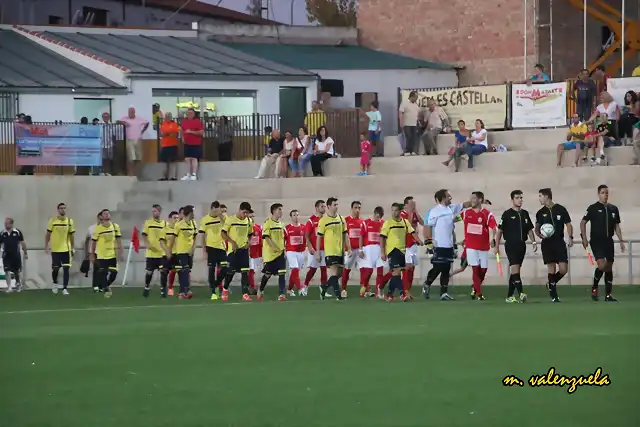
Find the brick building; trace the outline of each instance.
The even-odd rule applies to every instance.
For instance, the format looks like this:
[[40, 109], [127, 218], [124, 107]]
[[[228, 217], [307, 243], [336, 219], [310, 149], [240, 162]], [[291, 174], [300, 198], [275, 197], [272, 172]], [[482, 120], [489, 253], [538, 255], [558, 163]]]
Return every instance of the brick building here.
[[[456, 64], [465, 68], [460, 71], [460, 85], [522, 80], [533, 72], [533, 65], [538, 62], [543, 63], [549, 72], [553, 69], [552, 79], [559, 80], [574, 77], [583, 66], [583, 12], [575, 6], [582, 4], [581, 0], [358, 0], [358, 24], [362, 45], [426, 59]], [[609, 32], [605, 24], [589, 15], [587, 21], [587, 64], [597, 59]], [[626, 1], [626, 21], [640, 22], [640, 1]], [[626, 75], [630, 75], [640, 58], [637, 54], [625, 60]], [[620, 10], [622, 0], [602, 0], [616, 10]], [[609, 59], [606, 64], [612, 63], [619, 57], [619, 53]], [[588, 0], [588, 7], [597, 7], [594, 0]], [[524, 39], [525, 27], [527, 35], [526, 57]]]

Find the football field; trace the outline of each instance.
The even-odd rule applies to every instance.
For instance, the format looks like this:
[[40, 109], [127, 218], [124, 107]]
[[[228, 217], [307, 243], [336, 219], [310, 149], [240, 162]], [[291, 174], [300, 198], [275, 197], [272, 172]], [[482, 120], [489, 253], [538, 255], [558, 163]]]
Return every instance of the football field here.
[[[640, 287], [615, 286], [618, 303], [591, 302], [589, 287], [559, 287], [562, 304], [551, 304], [543, 287], [530, 287], [527, 304], [505, 304], [505, 287], [486, 287], [487, 301], [470, 301], [466, 286], [454, 288], [455, 302], [415, 300], [408, 303], [358, 299], [354, 287], [347, 302], [319, 301], [317, 288], [309, 296], [278, 303], [271, 292], [264, 302], [240, 302], [237, 290], [229, 303], [208, 301], [207, 289], [196, 288], [194, 300], [160, 299], [156, 288], [149, 299], [141, 298], [141, 289], [115, 289], [110, 301], [88, 290], [72, 290], [71, 296], [54, 295], [45, 290], [0, 295], [0, 424], [9, 427], [295, 427], [431, 427], [541, 427], [638, 427], [640, 423]], [[531, 375], [545, 376], [553, 366], [559, 375], [588, 377], [600, 366], [599, 385], [581, 385], [571, 394], [568, 385], [531, 387], [528, 382]], [[507, 374], [523, 380], [523, 387], [502, 385]]]

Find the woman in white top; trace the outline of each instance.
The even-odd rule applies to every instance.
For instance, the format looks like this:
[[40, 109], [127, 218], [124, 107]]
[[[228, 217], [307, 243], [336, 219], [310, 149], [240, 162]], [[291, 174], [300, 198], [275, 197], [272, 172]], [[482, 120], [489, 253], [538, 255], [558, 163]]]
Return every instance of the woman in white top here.
[[484, 126], [484, 122], [480, 119], [475, 120], [475, 128], [470, 137], [466, 141], [467, 144], [466, 149], [466, 153], [468, 156], [468, 168], [471, 169], [473, 168], [473, 157], [481, 154], [488, 151], [488, 133]]
[[[301, 153], [302, 146], [299, 141], [298, 138], [294, 138], [291, 132], [287, 131], [285, 134], [285, 140], [284, 145], [285, 155], [294, 177], [299, 176], [299, 165], [298, 161]], [[285, 172], [286, 170], [286, 164], [285, 166]], [[285, 176], [286, 178], [286, 171]]]
[[324, 176], [323, 171], [323, 162], [334, 156], [334, 140], [329, 136], [329, 132], [325, 126], [321, 126], [318, 130], [314, 147], [314, 153], [311, 157], [311, 163], [312, 171], [314, 176]]
[[594, 122], [597, 117], [603, 114], [606, 114], [608, 119], [608, 125], [609, 135], [616, 139], [618, 134], [617, 129], [617, 123], [620, 118], [620, 109], [617, 103], [613, 99], [613, 97], [606, 91], [602, 91], [599, 96], [599, 103], [588, 122]]
[[298, 131], [298, 137], [296, 138], [298, 150], [298, 154], [296, 156], [295, 150], [289, 160], [289, 164], [295, 176], [302, 177], [304, 176], [306, 167], [310, 160], [313, 153], [313, 144], [312, 144], [306, 127], [301, 127]]

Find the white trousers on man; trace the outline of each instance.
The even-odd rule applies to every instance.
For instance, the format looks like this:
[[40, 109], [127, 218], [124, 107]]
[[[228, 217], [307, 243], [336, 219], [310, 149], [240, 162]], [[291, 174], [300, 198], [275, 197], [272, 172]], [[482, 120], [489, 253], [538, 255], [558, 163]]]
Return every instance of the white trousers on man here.
[[273, 177], [273, 170], [275, 165], [275, 176], [277, 177], [281, 176], [283, 166], [286, 165], [286, 162], [282, 161], [279, 154], [266, 154], [261, 161], [260, 167], [256, 178], [266, 178]]

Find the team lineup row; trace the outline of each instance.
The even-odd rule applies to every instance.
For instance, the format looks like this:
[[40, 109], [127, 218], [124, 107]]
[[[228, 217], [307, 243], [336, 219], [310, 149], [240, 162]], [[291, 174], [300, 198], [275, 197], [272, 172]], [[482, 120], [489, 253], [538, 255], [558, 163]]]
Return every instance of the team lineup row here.
[[[154, 271], [160, 271], [161, 296], [173, 295], [173, 277], [178, 276], [180, 298], [191, 298], [190, 277], [198, 233], [201, 237], [203, 256], [207, 261], [211, 299], [228, 300], [230, 284], [236, 273], [240, 273], [243, 299], [249, 302], [254, 294], [262, 301], [264, 290], [271, 276], [278, 276], [281, 301], [298, 290], [304, 297], [317, 270], [321, 269], [320, 298], [328, 298], [330, 288], [339, 300], [347, 297], [347, 284], [352, 268], [360, 269], [360, 296], [372, 296], [392, 300], [396, 290], [403, 301], [410, 300], [414, 269], [418, 262], [418, 247], [424, 244], [433, 265], [423, 285], [423, 295], [429, 299], [431, 285], [440, 276], [440, 300], [453, 300], [447, 291], [450, 277], [471, 265], [473, 272], [472, 298], [483, 300], [482, 285], [487, 272], [490, 248], [499, 256], [501, 239], [510, 266], [507, 302], [524, 302], [526, 298], [520, 277], [520, 267], [525, 257], [527, 240], [531, 240], [537, 250], [536, 236], [540, 238], [543, 259], [548, 268], [548, 287], [552, 301], [559, 302], [557, 283], [567, 272], [568, 259], [564, 233], [566, 227], [569, 245], [573, 245], [573, 230], [568, 212], [562, 205], [553, 202], [551, 189], [541, 189], [539, 193], [540, 208], [533, 222], [523, 206], [522, 191], [511, 192], [512, 207], [504, 212], [499, 222], [484, 206], [483, 192], [473, 192], [469, 202], [452, 205], [450, 193], [444, 189], [434, 193], [436, 204], [423, 219], [418, 213], [412, 196], [391, 206], [391, 217], [385, 221], [383, 207], [376, 207], [371, 218], [361, 219], [361, 202], [351, 202], [351, 216], [338, 215], [338, 199], [317, 200], [314, 213], [304, 225], [300, 223], [297, 209], [290, 212], [291, 223], [286, 225], [282, 222], [283, 206], [277, 203], [270, 207], [271, 215], [262, 226], [254, 223], [252, 205], [243, 201], [235, 214], [227, 215], [226, 206], [214, 201], [209, 213], [202, 218], [199, 226], [195, 223], [193, 206], [186, 206], [169, 214], [167, 220], [163, 220], [160, 205], [153, 205], [151, 218], [145, 221], [142, 234], [146, 249], [146, 270], [144, 296], [148, 296]], [[598, 264], [594, 273], [593, 300], [598, 299], [598, 283], [604, 274], [607, 301], [615, 301], [612, 295], [613, 234], [617, 234], [623, 251], [619, 210], [608, 202], [609, 189], [603, 185], [598, 188], [599, 201], [588, 207], [580, 225], [583, 245], [591, 257], [590, 247]], [[94, 290], [103, 292], [106, 297], [111, 297], [110, 285], [115, 281], [123, 251], [120, 227], [111, 221], [110, 212], [105, 209], [98, 214], [98, 223], [92, 229], [87, 251], [94, 266]], [[61, 203], [58, 207], [58, 215], [50, 219], [45, 238], [45, 250], [51, 253], [53, 292], [58, 293], [58, 271], [63, 270], [63, 293], [68, 294], [69, 269], [73, 255], [75, 229], [73, 220], [66, 215], [66, 206]], [[11, 242], [12, 220], [1, 235], [5, 268], [19, 284], [20, 259], [18, 245]], [[457, 256], [455, 228], [458, 221], [465, 227], [461, 269], [451, 272], [452, 263]], [[376, 293], [368, 285], [375, 269], [376, 275]], [[261, 269], [263, 274], [258, 287], [255, 283], [255, 272]], [[299, 273], [305, 266], [309, 269], [302, 284]], [[586, 238], [586, 225], [591, 221], [591, 240]], [[19, 241], [26, 257], [26, 247], [22, 237]], [[424, 226], [422, 236], [418, 236], [418, 225]], [[288, 290], [285, 277], [288, 270], [289, 276]], [[518, 290], [519, 300], [514, 297]]]

